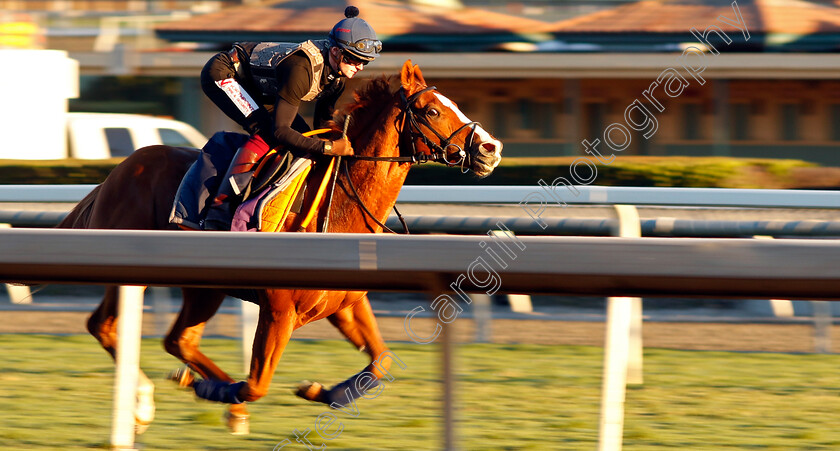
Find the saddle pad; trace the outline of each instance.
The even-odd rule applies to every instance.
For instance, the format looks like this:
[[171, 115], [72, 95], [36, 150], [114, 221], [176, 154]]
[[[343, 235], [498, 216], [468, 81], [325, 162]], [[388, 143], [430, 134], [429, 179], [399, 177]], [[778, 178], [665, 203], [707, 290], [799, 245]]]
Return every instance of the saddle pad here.
[[280, 180], [258, 203], [257, 210], [259, 220], [258, 231], [269, 232], [275, 232], [281, 230], [292, 204], [311, 169], [312, 160], [305, 158], [298, 158], [293, 164], [292, 169], [288, 172], [288, 176]]
[[[251, 197], [238, 207], [233, 218], [231, 231], [276, 231], [281, 228], [302, 185], [311, 168], [312, 162], [309, 158], [296, 158], [291, 164], [289, 170], [279, 179]], [[263, 219], [264, 214], [267, 218]]]

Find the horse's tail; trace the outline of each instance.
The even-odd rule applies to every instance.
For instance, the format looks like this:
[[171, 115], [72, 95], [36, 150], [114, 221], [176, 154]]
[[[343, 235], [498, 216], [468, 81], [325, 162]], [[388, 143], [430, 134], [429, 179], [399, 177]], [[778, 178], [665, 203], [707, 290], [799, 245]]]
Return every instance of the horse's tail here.
[[57, 228], [84, 229], [88, 227], [90, 216], [98, 194], [102, 185], [98, 185], [73, 208], [70, 212], [57, 226]]

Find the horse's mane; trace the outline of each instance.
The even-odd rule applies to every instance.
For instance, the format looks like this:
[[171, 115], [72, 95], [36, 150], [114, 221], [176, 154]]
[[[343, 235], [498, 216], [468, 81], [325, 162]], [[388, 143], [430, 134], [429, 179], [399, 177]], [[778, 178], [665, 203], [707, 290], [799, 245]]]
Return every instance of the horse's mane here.
[[327, 122], [324, 126], [337, 130], [341, 130], [346, 117], [350, 114], [354, 121], [359, 120], [366, 117], [370, 114], [377, 114], [382, 107], [390, 101], [393, 95], [391, 84], [394, 77], [383, 75], [372, 79], [354, 92], [353, 96], [354, 101], [342, 107], [341, 111], [335, 115], [334, 119]]

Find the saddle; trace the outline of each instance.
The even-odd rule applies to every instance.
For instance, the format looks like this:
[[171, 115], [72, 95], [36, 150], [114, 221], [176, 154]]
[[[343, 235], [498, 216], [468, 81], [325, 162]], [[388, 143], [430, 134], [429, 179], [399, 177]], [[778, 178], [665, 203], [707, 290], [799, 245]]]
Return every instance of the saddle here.
[[[308, 156], [296, 157], [290, 152], [272, 150], [258, 162], [253, 172], [240, 175], [244, 180], [240, 181], [242, 199], [233, 216], [231, 223], [231, 231], [265, 231], [272, 232], [281, 230], [290, 212], [301, 213], [307, 181], [315, 163]], [[208, 142], [197, 159], [185, 174], [177, 191], [170, 215], [169, 222], [184, 229], [201, 230], [200, 224], [206, 213], [208, 207], [221, 183], [221, 179], [238, 148], [248, 139], [247, 135], [228, 132], [217, 132]], [[315, 210], [324, 194], [329, 176], [333, 169], [332, 159], [320, 182], [316, 197], [310, 204], [310, 210], [305, 216], [300, 228], [305, 228], [316, 214]]]

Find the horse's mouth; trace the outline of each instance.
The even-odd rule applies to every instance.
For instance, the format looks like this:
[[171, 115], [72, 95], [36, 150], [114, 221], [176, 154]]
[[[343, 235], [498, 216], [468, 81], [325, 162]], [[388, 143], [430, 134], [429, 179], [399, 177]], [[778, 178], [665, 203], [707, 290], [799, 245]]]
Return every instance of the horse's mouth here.
[[475, 151], [471, 152], [472, 160], [471, 169], [478, 177], [482, 178], [491, 174], [501, 161], [502, 143], [497, 140], [492, 140], [478, 143]]

